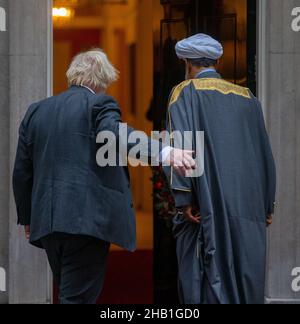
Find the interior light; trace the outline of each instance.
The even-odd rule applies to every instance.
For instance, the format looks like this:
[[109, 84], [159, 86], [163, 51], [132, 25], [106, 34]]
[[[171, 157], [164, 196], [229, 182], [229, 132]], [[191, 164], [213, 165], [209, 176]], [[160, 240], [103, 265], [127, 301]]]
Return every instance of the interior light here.
[[71, 17], [72, 13], [71, 9], [63, 7], [59, 8], [55, 7], [53, 9], [53, 17], [63, 18], [67, 18]]

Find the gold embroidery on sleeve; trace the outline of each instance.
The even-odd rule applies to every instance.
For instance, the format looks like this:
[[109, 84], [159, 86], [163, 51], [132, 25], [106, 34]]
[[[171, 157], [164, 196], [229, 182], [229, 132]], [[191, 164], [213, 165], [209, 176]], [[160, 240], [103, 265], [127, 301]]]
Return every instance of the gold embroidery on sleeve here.
[[[170, 109], [170, 107], [168, 112], [169, 118], [169, 131], [171, 135], [171, 139], [170, 137], [171, 142], [171, 144], [170, 142], [172, 148], [174, 148], [174, 139], [172, 127], [172, 119]], [[171, 187], [173, 183], [173, 174], [174, 170], [172, 166], [171, 168], [170, 183]]]
[[[174, 148], [174, 136], [172, 126], [172, 118], [170, 108], [169, 109], [168, 113], [169, 119], [169, 130], [171, 135], [170, 137], [171, 143], [170, 143], [172, 148]], [[170, 185], [172, 189], [173, 190], [185, 192], [192, 192], [192, 190], [190, 189], [184, 189], [176, 188], [172, 188], [173, 184], [174, 173], [174, 169], [175, 168], [171, 167], [170, 181]]]

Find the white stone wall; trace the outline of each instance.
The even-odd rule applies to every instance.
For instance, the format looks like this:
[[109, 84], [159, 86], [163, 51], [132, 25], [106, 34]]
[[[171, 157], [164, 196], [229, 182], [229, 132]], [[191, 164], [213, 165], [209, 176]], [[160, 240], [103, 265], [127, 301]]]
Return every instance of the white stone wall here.
[[[9, 72], [9, 68], [8, 45], [9, 47], [8, 38], [8, 33], [4, 31], [0, 31], [0, 114], [1, 112], [0, 119], [0, 267], [6, 271], [8, 268], [8, 232], [9, 198], [9, 82], [8, 78]], [[0, 6], [7, 16], [8, 12], [8, 0], [0, 0]], [[7, 303], [8, 301], [8, 297], [7, 293], [0, 290], [0, 304]]]
[[277, 206], [274, 224], [270, 230], [269, 241], [268, 272], [268, 279], [266, 293], [267, 301], [272, 303], [283, 302], [300, 302], [300, 293], [293, 291], [292, 286], [293, 278], [292, 273], [293, 269], [300, 266], [300, 127], [300, 33], [292, 30], [292, 21], [296, 18], [292, 16], [293, 8], [300, 7], [300, 0], [258, 0], [266, 2], [263, 20], [265, 33], [262, 38], [264, 42], [258, 45], [264, 48], [264, 57], [260, 67], [265, 75], [262, 94], [267, 122], [277, 163], [278, 179]]
[[27, 108], [30, 104], [47, 96], [48, 88], [48, 19], [50, 19], [49, 0], [0, 0], [0, 5], [6, 12], [6, 31], [0, 32], [0, 110], [1, 114], [0, 123], [0, 223], [0, 266], [6, 270], [8, 293], [0, 292], [0, 303], [45, 303], [50, 301], [49, 275], [46, 258], [43, 252], [28, 245], [24, 238], [23, 229], [16, 225], [17, 220], [11, 185], [12, 169], [14, 161], [18, 137], [18, 128]]

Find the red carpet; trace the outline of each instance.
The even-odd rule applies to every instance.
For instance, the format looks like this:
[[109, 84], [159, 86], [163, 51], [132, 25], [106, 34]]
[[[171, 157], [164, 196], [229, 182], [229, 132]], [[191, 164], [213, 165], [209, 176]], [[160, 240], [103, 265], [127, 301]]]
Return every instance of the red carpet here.
[[102, 296], [99, 300], [99, 304], [151, 304], [153, 301], [153, 251], [138, 251], [134, 253], [114, 251], [110, 253], [105, 284]]
[[[111, 252], [109, 258], [108, 262], [106, 278], [103, 292], [97, 304], [153, 304], [153, 251], [144, 251], [138, 251], [134, 253], [119, 251]], [[58, 304], [58, 290], [56, 286], [54, 286], [54, 297], [53, 295], [54, 304]]]

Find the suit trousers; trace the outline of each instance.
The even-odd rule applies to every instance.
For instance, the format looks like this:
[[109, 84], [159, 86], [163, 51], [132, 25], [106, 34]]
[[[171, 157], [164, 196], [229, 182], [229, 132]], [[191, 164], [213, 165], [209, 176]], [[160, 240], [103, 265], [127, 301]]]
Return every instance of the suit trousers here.
[[59, 286], [59, 296], [60, 304], [95, 304], [103, 288], [107, 259], [110, 247], [110, 243], [105, 242], [95, 238], [87, 236], [65, 234], [61, 233], [54, 233], [40, 240], [47, 254], [48, 260], [53, 273], [54, 278], [57, 282]]

